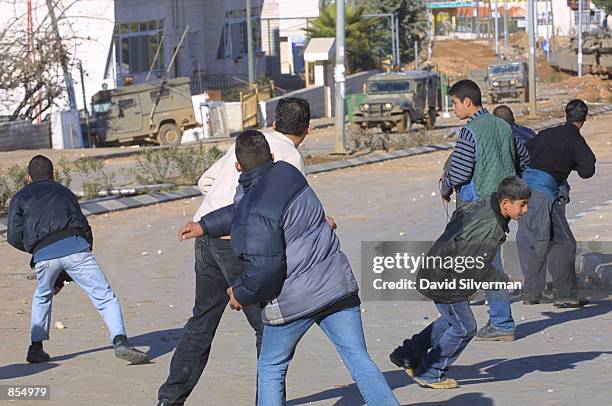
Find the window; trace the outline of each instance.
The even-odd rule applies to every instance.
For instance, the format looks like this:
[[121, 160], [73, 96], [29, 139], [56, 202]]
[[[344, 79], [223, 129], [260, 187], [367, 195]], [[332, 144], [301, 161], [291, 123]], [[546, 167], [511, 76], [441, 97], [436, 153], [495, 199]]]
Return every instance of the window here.
[[134, 105], [134, 99], [123, 99], [118, 101], [118, 106], [119, 110], [123, 110], [128, 108]]
[[374, 81], [369, 83], [369, 88], [368, 93], [388, 93], [407, 92], [411, 90], [411, 86], [410, 81], [393, 80], [395, 81]]
[[158, 71], [163, 70], [164, 66], [163, 55], [163, 45], [161, 42], [163, 31], [163, 20], [151, 20], [141, 22], [123, 23], [116, 25], [116, 34], [114, 38], [117, 69], [120, 77], [146, 72], [148, 72], [153, 62], [153, 60], [159, 48], [159, 55], [156, 60], [153, 69]]
[[[235, 10], [226, 12], [226, 21], [221, 30], [217, 56], [218, 59], [233, 58], [245, 55], [247, 54], [247, 24], [245, 15], [247, 11], [243, 10]], [[253, 47], [254, 52], [259, 52], [261, 49], [261, 43], [260, 20], [256, 17], [258, 14], [258, 9], [254, 7], [251, 20]]]
[[[156, 101], [159, 93], [159, 91], [153, 91], [151, 92], [150, 93], [150, 97], [152, 101]], [[169, 90], [167, 87], [163, 87], [165, 88], [163, 89], [160, 97], [168, 97], [169, 95]]]
[[[591, 15], [590, 10], [587, 9], [582, 11], [582, 25], [585, 26], [590, 25], [590, 21]], [[578, 27], [580, 23], [579, 18], [580, 14], [577, 10], [573, 13], [574, 15], [574, 23], [576, 27]]]

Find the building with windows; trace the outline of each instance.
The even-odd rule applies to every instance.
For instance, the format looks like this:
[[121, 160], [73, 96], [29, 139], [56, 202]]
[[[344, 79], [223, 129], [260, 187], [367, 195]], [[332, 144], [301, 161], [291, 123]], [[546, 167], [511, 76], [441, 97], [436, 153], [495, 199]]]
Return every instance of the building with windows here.
[[[115, 0], [115, 22], [112, 48], [107, 59], [106, 77], [115, 77], [118, 86], [130, 83], [139, 83], [145, 80], [150, 71], [153, 78], [160, 78], [167, 72], [167, 78], [190, 76], [194, 93], [211, 86], [221, 88], [227, 83], [246, 80], [248, 75], [247, 52], [247, 26], [245, 0], [159, 0], [154, 2], [146, 0]], [[261, 44], [261, 16], [263, 0], [251, 0], [251, 17], [252, 21], [255, 77], [260, 77], [266, 73], [266, 60]], [[186, 36], [173, 61], [173, 57], [183, 34], [187, 30]]]

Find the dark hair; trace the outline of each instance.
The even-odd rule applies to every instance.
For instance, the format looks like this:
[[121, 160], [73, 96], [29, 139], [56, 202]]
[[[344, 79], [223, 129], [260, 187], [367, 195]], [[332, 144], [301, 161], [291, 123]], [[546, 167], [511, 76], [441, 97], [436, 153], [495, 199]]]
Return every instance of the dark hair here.
[[493, 111], [493, 115], [497, 116], [505, 121], [509, 124], [513, 124], [515, 123], [515, 119], [512, 111], [508, 106], [504, 105], [501, 105], [496, 107]]
[[275, 130], [286, 135], [302, 136], [306, 135], [310, 124], [310, 111], [309, 104], [306, 100], [294, 97], [287, 97], [279, 100], [276, 109], [275, 121], [276, 125]]
[[503, 179], [500, 183], [497, 190], [497, 194], [499, 201], [506, 199], [513, 201], [522, 200], [529, 200], [531, 196], [531, 191], [528, 185], [522, 180], [517, 176], [511, 176]]
[[466, 97], [470, 99], [473, 104], [477, 106], [482, 106], [482, 100], [481, 91], [478, 85], [472, 80], [465, 79], [459, 81], [452, 85], [448, 91], [448, 95], [457, 97], [462, 103]]
[[588, 114], [588, 107], [585, 102], [579, 99], [574, 99], [567, 103], [565, 110], [567, 122], [575, 123], [576, 122], [582, 122], [586, 121], [586, 118]]
[[236, 140], [235, 151], [238, 162], [244, 171], [247, 171], [256, 168], [262, 164], [272, 160], [272, 157], [269, 145], [263, 134], [256, 130], [247, 130], [239, 134]]
[[42, 155], [35, 155], [30, 161], [28, 165], [28, 173], [33, 181], [44, 180], [53, 180], [54, 169], [52, 161], [46, 157]]

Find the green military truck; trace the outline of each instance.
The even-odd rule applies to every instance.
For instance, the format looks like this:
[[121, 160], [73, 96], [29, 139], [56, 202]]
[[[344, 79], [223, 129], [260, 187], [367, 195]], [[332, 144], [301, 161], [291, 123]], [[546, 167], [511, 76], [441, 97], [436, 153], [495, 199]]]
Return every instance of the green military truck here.
[[162, 82], [156, 82], [131, 85], [109, 90], [102, 90], [92, 96], [92, 118], [90, 122], [90, 132], [96, 145], [100, 146], [130, 143], [153, 142], [163, 146], [175, 146], [180, 144], [184, 130], [200, 126], [195, 117], [192, 104], [189, 78], [177, 78]]
[[377, 74], [368, 79], [366, 83], [366, 98], [355, 110], [353, 114], [353, 123], [362, 129], [379, 128], [385, 132], [390, 132], [394, 129], [401, 133], [409, 131], [413, 123], [421, 123], [428, 129], [434, 129], [437, 113], [442, 107], [442, 99], [439, 74], [426, 70], [417, 71], [395, 72]]
[[509, 62], [505, 63], [497, 63], [489, 65], [487, 79], [487, 102], [492, 105], [504, 98], [508, 98], [517, 99], [522, 102], [528, 102], [529, 93], [527, 64], [524, 62]]

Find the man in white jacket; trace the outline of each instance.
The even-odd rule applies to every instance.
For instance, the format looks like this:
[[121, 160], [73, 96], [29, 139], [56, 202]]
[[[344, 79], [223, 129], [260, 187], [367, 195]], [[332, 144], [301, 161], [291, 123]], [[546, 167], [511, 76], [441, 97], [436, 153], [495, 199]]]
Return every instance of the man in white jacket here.
[[[186, 324], [171, 361], [169, 376], [158, 392], [159, 406], [183, 404], [197, 383], [207, 363], [213, 338], [223, 313], [229, 301], [227, 290], [237, 278], [240, 268], [240, 262], [233, 252], [229, 236], [215, 239], [205, 236], [195, 239], [195, 266], [196, 282], [195, 303], [192, 316]], [[310, 111], [308, 102], [302, 99], [288, 97], [280, 100], [276, 109], [276, 120], [273, 126], [275, 131], [264, 134], [276, 161], [281, 160], [289, 163], [305, 174], [304, 162], [297, 148], [310, 131]], [[210, 167], [199, 180], [198, 185], [205, 198], [194, 216], [195, 223], [208, 213], [231, 204], [232, 205], [240, 173], [235, 169], [236, 156], [233, 144], [221, 159]], [[249, 323], [255, 332], [257, 353], [259, 355], [263, 330], [260, 307], [255, 305], [242, 308]]]

